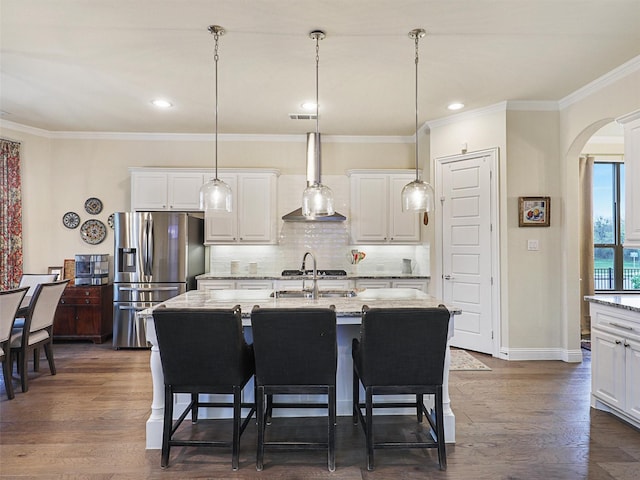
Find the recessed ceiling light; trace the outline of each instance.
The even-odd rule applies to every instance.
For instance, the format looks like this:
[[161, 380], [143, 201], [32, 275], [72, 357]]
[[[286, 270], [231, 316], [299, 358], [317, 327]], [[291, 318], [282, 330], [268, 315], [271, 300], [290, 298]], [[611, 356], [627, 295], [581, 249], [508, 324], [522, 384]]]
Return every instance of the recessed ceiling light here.
[[450, 110], [459, 110], [463, 108], [464, 106], [464, 104], [463, 103], [455, 102], [450, 104], [449, 104], [447, 108]]
[[156, 99], [151, 102], [154, 106], [155, 106], [159, 108], [168, 108], [172, 107], [172, 103], [166, 100], [162, 99]]
[[318, 105], [314, 102], [306, 102], [302, 104], [301, 105], [301, 106], [304, 110], [311, 111], [315, 110], [317, 106]]

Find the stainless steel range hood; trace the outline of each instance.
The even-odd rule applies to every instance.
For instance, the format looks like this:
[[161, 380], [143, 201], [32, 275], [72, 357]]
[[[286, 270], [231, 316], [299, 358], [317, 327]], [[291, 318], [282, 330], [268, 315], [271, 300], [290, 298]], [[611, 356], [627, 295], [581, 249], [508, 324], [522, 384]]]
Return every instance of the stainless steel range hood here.
[[[306, 155], [307, 159], [307, 186], [320, 182], [321, 170], [321, 154], [320, 133], [310, 132], [307, 135], [307, 151]], [[287, 222], [342, 222], [346, 220], [345, 216], [337, 212], [332, 215], [318, 216], [310, 217], [302, 214], [302, 207], [301, 207], [283, 216], [282, 219]]]

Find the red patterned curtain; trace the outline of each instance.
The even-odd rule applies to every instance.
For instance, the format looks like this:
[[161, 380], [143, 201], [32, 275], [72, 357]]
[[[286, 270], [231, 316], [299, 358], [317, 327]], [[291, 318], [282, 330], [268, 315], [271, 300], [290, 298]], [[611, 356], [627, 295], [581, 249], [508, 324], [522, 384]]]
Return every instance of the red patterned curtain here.
[[19, 143], [0, 139], [0, 290], [14, 288], [18, 285], [23, 269], [22, 244], [22, 211]]

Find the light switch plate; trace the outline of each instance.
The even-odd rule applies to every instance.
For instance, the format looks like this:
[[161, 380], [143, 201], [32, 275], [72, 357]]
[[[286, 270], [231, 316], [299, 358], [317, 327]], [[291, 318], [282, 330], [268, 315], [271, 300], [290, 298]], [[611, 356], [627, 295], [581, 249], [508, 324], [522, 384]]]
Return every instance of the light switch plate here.
[[535, 240], [528, 240], [527, 243], [527, 249], [530, 251], [538, 251], [539, 249], [539, 243], [537, 239]]

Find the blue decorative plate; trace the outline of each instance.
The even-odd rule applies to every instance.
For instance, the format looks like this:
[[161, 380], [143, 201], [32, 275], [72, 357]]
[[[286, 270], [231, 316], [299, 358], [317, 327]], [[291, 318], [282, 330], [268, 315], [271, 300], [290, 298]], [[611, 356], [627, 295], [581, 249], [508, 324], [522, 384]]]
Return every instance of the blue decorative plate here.
[[74, 229], [78, 227], [80, 223], [80, 218], [78, 214], [70, 211], [70, 212], [65, 213], [62, 218], [63, 225], [67, 228], [72, 229]]
[[94, 215], [98, 214], [102, 211], [103, 207], [102, 201], [95, 197], [91, 197], [85, 201], [84, 207], [87, 213]]
[[107, 231], [104, 223], [98, 220], [88, 220], [83, 223], [80, 229], [81, 236], [84, 241], [89, 244], [93, 245], [101, 243], [105, 239]]

